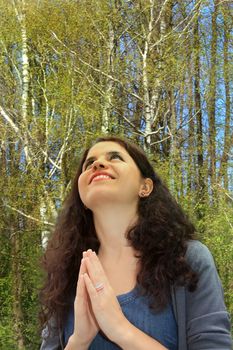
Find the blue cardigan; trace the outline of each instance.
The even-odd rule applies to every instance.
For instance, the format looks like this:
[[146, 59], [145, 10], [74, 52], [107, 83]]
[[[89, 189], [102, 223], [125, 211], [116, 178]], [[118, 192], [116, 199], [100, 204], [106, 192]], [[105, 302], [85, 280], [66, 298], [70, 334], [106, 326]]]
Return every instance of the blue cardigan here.
[[[224, 299], [222, 287], [214, 262], [213, 258], [207, 247], [200, 242], [194, 240], [189, 242], [186, 254], [186, 258], [192, 269], [198, 273], [199, 279], [197, 288], [194, 292], [190, 292], [184, 287], [172, 287], [171, 291], [173, 307], [178, 327], [178, 350], [232, 350], [232, 341], [230, 331], [230, 319], [224, 303]], [[53, 325], [49, 337], [47, 327], [42, 331], [42, 342], [40, 350], [63, 350], [62, 337], [62, 333]]]
[[198, 241], [189, 241], [188, 248], [186, 254], [186, 258], [192, 269], [198, 273], [199, 279], [197, 289], [193, 292], [189, 292], [186, 288], [182, 287], [172, 288], [172, 294], [173, 306], [178, 326], [179, 350], [232, 350], [232, 341], [230, 331], [230, 319], [224, 303], [224, 299], [222, 287], [211, 253], [205, 245]]

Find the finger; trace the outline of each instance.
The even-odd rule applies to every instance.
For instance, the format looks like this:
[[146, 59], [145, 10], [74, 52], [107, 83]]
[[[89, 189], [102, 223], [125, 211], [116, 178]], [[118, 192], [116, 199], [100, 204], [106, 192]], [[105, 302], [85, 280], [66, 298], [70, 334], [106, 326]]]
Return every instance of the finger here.
[[87, 299], [87, 292], [85, 283], [83, 275], [80, 275], [77, 285], [76, 296], [75, 295], [74, 305], [75, 309], [79, 310], [79, 313], [83, 313], [86, 307]]
[[98, 295], [96, 290], [95, 287], [94, 287], [92, 282], [87, 273], [86, 272], [83, 276], [85, 284], [86, 287], [92, 303], [92, 300], [93, 302], [95, 297], [96, 299], [97, 295]]
[[103, 267], [96, 253], [94, 252], [92, 252], [91, 258], [92, 260], [96, 265], [101, 273], [105, 274], [104, 268]]
[[91, 263], [94, 264], [99, 271], [100, 272], [104, 274], [105, 274], [104, 268], [103, 267], [96, 253], [97, 252], [94, 252], [90, 249], [88, 249], [87, 253], [88, 254], [84, 256], [90, 258]]
[[87, 269], [88, 275], [91, 280], [94, 286], [95, 285], [101, 283], [105, 283], [103, 284], [107, 285], [108, 281], [106, 276], [104, 272], [97, 267], [99, 266], [96, 266], [95, 262], [91, 261], [92, 260], [88, 257], [84, 259]]
[[[107, 277], [103, 273], [99, 272], [96, 268], [91, 262], [89, 258], [85, 258], [85, 263], [87, 267], [88, 273], [88, 277], [91, 282], [92, 282], [92, 286], [95, 290], [96, 293], [96, 291], [95, 286], [99, 285], [99, 283], [103, 284], [105, 288], [110, 285], [109, 284]], [[88, 292], [89, 296], [91, 291], [87, 289], [87, 285], [86, 283], [86, 288]], [[83, 274], [86, 275], [86, 274], [87, 273]], [[100, 292], [99, 290], [98, 292]]]
[[77, 283], [76, 293], [76, 297], [80, 298], [81, 301], [81, 298], [85, 298], [86, 296], [85, 283], [83, 278], [83, 274], [86, 273], [86, 266], [83, 260], [81, 262], [80, 268], [79, 275]]
[[90, 249], [85, 253], [88, 253], [84, 256], [87, 257], [90, 259], [90, 262], [97, 273], [99, 272], [100, 273], [104, 275], [105, 275], [105, 272], [103, 267], [96, 253], [90, 250]]
[[84, 257], [81, 261], [80, 267], [79, 274], [85, 274], [83, 273], [87, 272], [86, 265], [85, 264], [85, 260], [84, 262], [85, 258]]
[[77, 285], [76, 294], [74, 302], [74, 331], [76, 332], [78, 331], [77, 326], [78, 328], [77, 323], [78, 318], [80, 318], [85, 317], [85, 316], [87, 305], [88, 292], [87, 292], [85, 283], [83, 275], [84, 274], [80, 274], [78, 280]]
[[110, 284], [109, 283], [107, 277], [100, 261], [95, 252], [90, 249], [89, 249], [84, 253], [85, 258], [84, 258], [87, 269], [88, 275], [96, 289], [96, 286], [104, 284], [106, 286], [105, 287]]

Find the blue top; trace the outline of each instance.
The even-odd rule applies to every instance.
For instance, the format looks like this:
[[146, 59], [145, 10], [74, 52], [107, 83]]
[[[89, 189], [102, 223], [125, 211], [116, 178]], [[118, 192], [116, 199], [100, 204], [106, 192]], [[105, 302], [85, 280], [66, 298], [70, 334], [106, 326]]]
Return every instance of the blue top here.
[[[222, 287], [214, 262], [213, 258], [207, 247], [198, 241], [193, 240], [188, 242], [188, 247], [185, 258], [192, 269], [197, 272], [199, 279], [197, 289], [193, 292], [189, 292], [185, 286], [176, 286], [171, 288], [172, 306], [178, 327], [178, 350], [198, 350], [202, 349], [209, 350], [228, 350], [232, 349], [231, 327], [230, 318], [225, 306]], [[55, 318], [51, 318], [42, 332], [42, 342], [40, 350], [53, 350], [64, 349], [63, 344], [63, 330], [60, 330], [57, 326]], [[66, 341], [71, 331], [68, 322], [66, 329]], [[168, 333], [170, 337], [171, 329]]]
[[[160, 312], [156, 312], [149, 307], [150, 301], [149, 297], [140, 294], [140, 289], [137, 285], [133, 290], [127, 293], [117, 296], [117, 298], [124, 314], [129, 321], [139, 329], [158, 341], [168, 349], [171, 350], [178, 350], [177, 330], [177, 326], [173, 311], [172, 304], [170, 304]], [[89, 350], [113, 350], [120, 349], [119, 346], [112, 342], [99, 332], [94, 339], [89, 348]], [[65, 346], [67, 343], [69, 338], [73, 332], [74, 322], [74, 311], [72, 307], [69, 314], [64, 331], [64, 336]]]

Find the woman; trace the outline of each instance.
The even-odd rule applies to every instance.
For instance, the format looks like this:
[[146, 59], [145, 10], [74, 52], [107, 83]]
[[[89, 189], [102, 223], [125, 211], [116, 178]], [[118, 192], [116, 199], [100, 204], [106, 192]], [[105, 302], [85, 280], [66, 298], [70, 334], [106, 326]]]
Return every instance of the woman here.
[[44, 258], [44, 267], [47, 273], [47, 280], [42, 292], [43, 315], [42, 320], [45, 325], [41, 350], [63, 349], [68, 350], [122, 349], [131, 350], [185, 350], [216, 349], [227, 350], [231, 349], [230, 325], [229, 318], [224, 303], [221, 284], [211, 255], [207, 248], [199, 242], [194, 240], [194, 228], [155, 172], [141, 149], [125, 140], [114, 137], [98, 138], [92, 147], [85, 151], [68, 197], [58, 218], [54, 233], [48, 245]]

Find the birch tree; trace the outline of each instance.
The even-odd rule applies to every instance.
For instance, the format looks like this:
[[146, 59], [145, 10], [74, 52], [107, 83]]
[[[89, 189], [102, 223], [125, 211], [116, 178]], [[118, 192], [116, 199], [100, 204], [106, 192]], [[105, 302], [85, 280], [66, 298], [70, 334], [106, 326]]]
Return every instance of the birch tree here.
[[216, 78], [217, 58], [217, 39], [218, 35], [217, 28], [218, 3], [220, 1], [216, 0], [214, 2], [214, 7], [212, 15], [212, 27], [211, 48], [210, 71], [210, 75], [208, 101], [208, 109], [209, 131], [209, 171], [212, 190], [213, 191], [215, 187], [216, 179], [216, 89], [217, 85], [216, 81], [217, 77]]
[[183, 1], [161, 0], [109, 1], [61, 1], [12, 0], [7, 2], [0, 0], [0, 10], [2, 14], [2, 26], [0, 34], [0, 183], [1, 188], [0, 237], [1, 248], [0, 263], [0, 295], [1, 301], [0, 348], [34, 349], [39, 347], [37, 324], [38, 303], [37, 292], [41, 284], [41, 273], [38, 262], [54, 224], [57, 214], [68, 191], [79, 160], [84, 149], [101, 133], [125, 136], [144, 148], [156, 170], [166, 182], [179, 202], [191, 216], [203, 241], [213, 249], [224, 284], [228, 308], [233, 314], [232, 269], [232, 196], [230, 192], [232, 185], [231, 157], [232, 153], [232, 73], [232, 8], [227, 1]]
[[[199, 16], [197, 16], [194, 25], [193, 33], [194, 39], [195, 56], [194, 57], [194, 102], [195, 106], [194, 110], [196, 118], [196, 124], [197, 146], [197, 187], [198, 199], [201, 205], [203, 202], [205, 189], [204, 174], [204, 169], [203, 134], [203, 120], [201, 102], [201, 86], [200, 82], [201, 78], [200, 71], [201, 61], [200, 63], [201, 49], [201, 44], [199, 38]], [[201, 210], [199, 210], [198, 213], [199, 217], [201, 214]]]
[[223, 41], [224, 39], [223, 46], [223, 70], [225, 93], [225, 116], [224, 139], [224, 144], [221, 158], [220, 159], [220, 164], [218, 176], [218, 181], [223, 182], [223, 185], [226, 190], [229, 190], [228, 174], [227, 173], [228, 168], [228, 164], [233, 143], [233, 139], [232, 120], [231, 115], [232, 107], [230, 85], [230, 81], [232, 80], [231, 67], [232, 65], [230, 61], [230, 27], [232, 23], [232, 18], [229, 17], [230, 11], [229, 6], [225, 6], [223, 3], [221, 10], [223, 16], [223, 20], [224, 24], [223, 25], [224, 34]]

